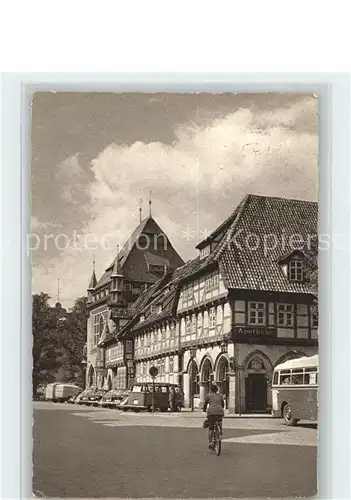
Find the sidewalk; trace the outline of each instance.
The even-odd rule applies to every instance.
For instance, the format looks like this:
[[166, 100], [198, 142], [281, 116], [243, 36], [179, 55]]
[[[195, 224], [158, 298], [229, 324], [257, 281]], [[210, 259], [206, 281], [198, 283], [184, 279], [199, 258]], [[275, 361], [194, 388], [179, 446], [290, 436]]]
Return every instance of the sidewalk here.
[[[231, 413], [227, 410], [225, 410], [225, 417], [228, 418], [244, 418], [267, 419], [273, 419], [274, 417], [269, 413], [257, 413], [247, 414], [243, 413], [240, 415], [235, 413]], [[192, 412], [190, 408], [184, 408], [178, 413], [174, 413], [174, 415], [186, 414], [190, 414], [193, 415], [199, 414], [203, 417], [204, 413], [201, 409], [197, 409], [199, 408], [193, 410]]]

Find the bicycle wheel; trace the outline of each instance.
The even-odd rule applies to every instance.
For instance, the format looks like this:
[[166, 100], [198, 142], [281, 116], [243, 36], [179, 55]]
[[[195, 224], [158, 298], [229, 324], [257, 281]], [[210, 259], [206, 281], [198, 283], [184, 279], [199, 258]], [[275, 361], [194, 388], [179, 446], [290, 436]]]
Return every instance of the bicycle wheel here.
[[215, 450], [218, 457], [221, 453], [221, 438], [220, 431], [217, 426], [215, 433]]

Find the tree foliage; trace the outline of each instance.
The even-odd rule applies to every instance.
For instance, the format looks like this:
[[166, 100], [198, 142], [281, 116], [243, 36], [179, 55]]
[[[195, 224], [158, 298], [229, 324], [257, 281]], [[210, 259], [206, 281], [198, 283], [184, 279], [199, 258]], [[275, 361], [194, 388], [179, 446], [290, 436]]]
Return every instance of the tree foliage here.
[[32, 313], [33, 355], [33, 395], [37, 392], [38, 385], [57, 380], [76, 383], [84, 385], [84, 378], [83, 351], [86, 340], [86, 316], [87, 310], [85, 297], [77, 298], [71, 311], [67, 312], [58, 304], [54, 307], [49, 305], [50, 295], [43, 293], [33, 295]]

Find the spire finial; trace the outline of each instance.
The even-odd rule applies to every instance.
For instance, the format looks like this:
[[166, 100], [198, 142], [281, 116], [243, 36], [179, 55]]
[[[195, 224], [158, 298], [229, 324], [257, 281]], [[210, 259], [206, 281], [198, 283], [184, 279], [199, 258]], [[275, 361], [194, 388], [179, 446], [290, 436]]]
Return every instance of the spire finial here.
[[149, 198], [149, 217], [151, 218], [152, 211], [151, 209], [152, 205], [152, 201], [151, 199], [152, 195], [152, 191], [150, 189]]
[[139, 204], [139, 213], [140, 223], [142, 220], [142, 200], [140, 197]]
[[57, 301], [59, 304], [60, 296], [60, 280], [58, 277], [58, 281], [57, 296]]
[[96, 264], [95, 259], [95, 253], [93, 253], [93, 272], [95, 272], [95, 262]]

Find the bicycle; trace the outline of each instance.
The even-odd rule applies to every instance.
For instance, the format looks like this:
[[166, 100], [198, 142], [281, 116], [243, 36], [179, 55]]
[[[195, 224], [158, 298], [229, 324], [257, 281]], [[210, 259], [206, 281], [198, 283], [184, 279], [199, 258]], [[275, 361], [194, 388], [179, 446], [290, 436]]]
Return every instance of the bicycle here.
[[221, 452], [222, 436], [222, 430], [221, 421], [216, 420], [215, 424], [210, 425], [209, 430], [210, 433], [211, 431], [211, 449], [216, 452], [217, 456], [219, 456]]

